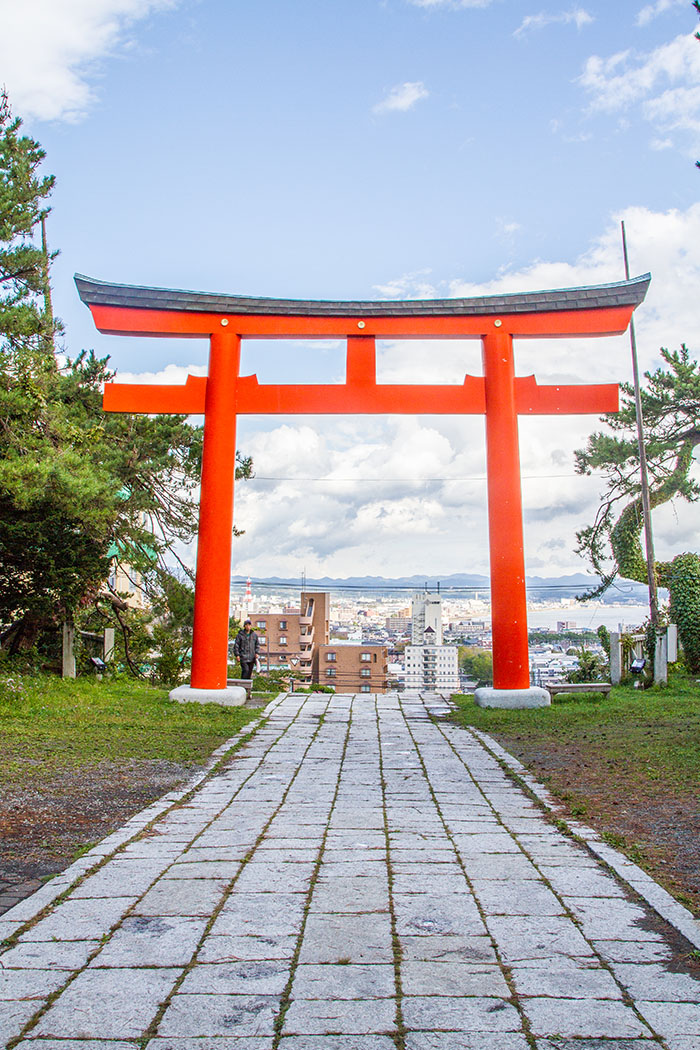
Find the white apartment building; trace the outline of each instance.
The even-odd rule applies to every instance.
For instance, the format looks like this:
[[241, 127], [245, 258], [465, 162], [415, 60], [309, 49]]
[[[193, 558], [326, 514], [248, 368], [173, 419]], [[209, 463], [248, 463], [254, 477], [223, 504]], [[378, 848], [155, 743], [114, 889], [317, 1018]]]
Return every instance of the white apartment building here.
[[440, 595], [426, 592], [419, 592], [412, 597], [412, 646], [443, 645], [442, 618], [442, 601]]
[[440, 594], [424, 593], [415, 594], [412, 603], [412, 644], [405, 649], [405, 689], [421, 689], [440, 692], [459, 692], [458, 654], [457, 647], [443, 645], [442, 606]]

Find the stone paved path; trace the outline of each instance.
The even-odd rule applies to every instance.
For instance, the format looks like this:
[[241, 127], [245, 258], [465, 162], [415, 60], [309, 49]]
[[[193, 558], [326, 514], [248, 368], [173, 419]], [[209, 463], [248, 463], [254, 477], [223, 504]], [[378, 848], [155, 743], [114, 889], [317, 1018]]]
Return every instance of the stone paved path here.
[[672, 949], [644, 910], [584, 847], [560, 834], [473, 735], [428, 717], [436, 698], [385, 696], [286, 696], [269, 707], [267, 724], [229, 761], [139, 832], [148, 816], [96, 849], [63, 899], [34, 918], [43, 890], [0, 917], [0, 935], [13, 938], [0, 955], [0, 1044], [31, 1050], [397, 1050], [698, 1050], [700, 1046], [700, 983], [686, 973], [669, 970]]

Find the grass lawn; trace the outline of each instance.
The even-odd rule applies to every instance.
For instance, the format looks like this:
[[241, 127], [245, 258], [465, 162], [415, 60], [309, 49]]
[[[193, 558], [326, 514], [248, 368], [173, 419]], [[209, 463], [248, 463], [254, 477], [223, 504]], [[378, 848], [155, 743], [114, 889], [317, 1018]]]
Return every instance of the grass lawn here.
[[0, 885], [40, 878], [66, 867], [76, 852], [104, 836], [150, 802], [186, 782], [192, 772], [203, 765], [215, 748], [260, 714], [256, 709], [170, 702], [166, 691], [132, 679], [100, 680], [85, 677], [70, 681], [51, 676], [6, 675], [0, 678]]
[[700, 914], [700, 685], [694, 680], [675, 675], [667, 686], [638, 691], [630, 686], [615, 687], [607, 698], [598, 694], [558, 695], [550, 708], [513, 711], [477, 708], [472, 697], [457, 698], [459, 708], [453, 718], [462, 726], [473, 726], [489, 733], [538, 776], [566, 805], [570, 814], [584, 820], [604, 833], [605, 838], [647, 869], [698, 914]]
[[0, 679], [0, 786], [52, 772], [109, 761], [153, 759], [188, 765], [202, 763], [217, 746], [258, 715], [256, 711], [244, 708], [170, 702], [166, 691], [132, 679], [98, 681], [92, 677], [64, 680], [51, 676], [12, 676], [10, 680]]

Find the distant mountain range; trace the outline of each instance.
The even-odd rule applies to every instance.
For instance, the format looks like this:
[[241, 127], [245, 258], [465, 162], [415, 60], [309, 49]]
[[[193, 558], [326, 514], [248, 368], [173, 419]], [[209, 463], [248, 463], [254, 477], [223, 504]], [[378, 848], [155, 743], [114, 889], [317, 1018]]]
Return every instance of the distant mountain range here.
[[[398, 590], [417, 591], [426, 588], [434, 592], [439, 588], [443, 594], [455, 596], [465, 596], [465, 592], [474, 592], [486, 596], [490, 587], [489, 578], [484, 575], [460, 573], [447, 575], [415, 575], [390, 578], [379, 576], [354, 576], [345, 578], [319, 577], [307, 577], [303, 582], [304, 589], [311, 590], [374, 592], [390, 592]], [[526, 580], [529, 595], [534, 598], [572, 598], [593, 588], [598, 582], [595, 577], [581, 573], [555, 577], [528, 576]], [[620, 580], [603, 595], [602, 601], [608, 604], [645, 602], [647, 597], [646, 586], [633, 581]], [[293, 579], [274, 576], [252, 580], [253, 586], [302, 588], [302, 580], [298, 577]], [[245, 585], [247, 577], [233, 576], [232, 584]]]

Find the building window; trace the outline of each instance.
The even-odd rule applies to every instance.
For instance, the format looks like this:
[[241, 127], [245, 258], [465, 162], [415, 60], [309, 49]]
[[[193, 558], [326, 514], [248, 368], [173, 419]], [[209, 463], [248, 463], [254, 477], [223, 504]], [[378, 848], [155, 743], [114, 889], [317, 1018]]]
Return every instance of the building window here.
[[283, 635], [282, 634], [279, 638], [279, 644], [282, 645], [286, 646], [287, 644], [287, 636]]
[[327, 652], [326, 654], [326, 658], [327, 662], [335, 662], [337, 657], [337, 656], [336, 652]]
[[280, 620], [278, 625], [280, 630], [284, 631], [287, 630], [287, 621], [285, 620]]
[[256, 627], [259, 629], [263, 629], [263, 631], [266, 627], [266, 621], [262, 620], [258, 620], [257, 622], [256, 620]]
[[371, 688], [369, 684], [361, 684], [360, 688], [360, 692], [367, 693], [369, 693]]
[[335, 677], [336, 675], [336, 669], [334, 668], [328, 668], [326, 672], [326, 676], [329, 677]]
[[369, 662], [371, 659], [371, 654], [369, 653], [363, 652], [361, 655], [361, 661], [365, 662]]
[[362, 677], [370, 677], [371, 673], [370, 669], [361, 669], [360, 673]]

